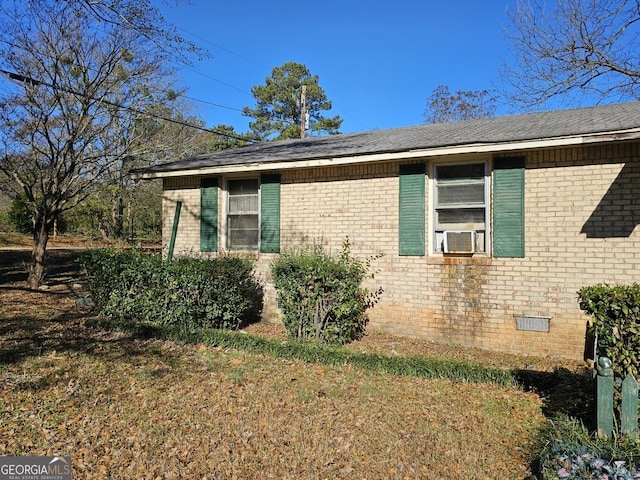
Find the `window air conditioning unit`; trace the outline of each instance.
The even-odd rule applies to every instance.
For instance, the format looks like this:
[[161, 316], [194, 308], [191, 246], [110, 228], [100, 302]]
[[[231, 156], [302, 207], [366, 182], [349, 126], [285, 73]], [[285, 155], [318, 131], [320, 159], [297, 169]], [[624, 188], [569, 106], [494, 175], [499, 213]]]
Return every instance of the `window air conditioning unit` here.
[[444, 253], [473, 254], [475, 251], [475, 231], [444, 231]]

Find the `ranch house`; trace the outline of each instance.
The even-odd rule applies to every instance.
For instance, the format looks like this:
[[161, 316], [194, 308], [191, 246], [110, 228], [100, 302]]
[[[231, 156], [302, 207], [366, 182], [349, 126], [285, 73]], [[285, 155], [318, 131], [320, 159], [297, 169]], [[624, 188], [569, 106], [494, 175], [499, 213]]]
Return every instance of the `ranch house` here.
[[141, 179], [163, 179], [163, 245], [175, 255], [239, 251], [255, 253], [258, 272], [265, 281], [265, 317], [276, 322], [278, 315], [273, 288], [269, 286], [269, 265], [279, 252], [320, 241], [329, 250], [338, 251], [347, 236], [357, 258], [383, 254], [372, 266], [377, 272], [369, 287], [384, 289], [380, 302], [369, 312], [369, 330], [512, 353], [581, 359], [585, 353], [587, 317], [579, 309], [576, 292], [583, 286], [603, 282], [611, 284], [638, 282], [640, 269], [640, 102], [593, 107], [264, 143], [187, 158], [133, 172]]

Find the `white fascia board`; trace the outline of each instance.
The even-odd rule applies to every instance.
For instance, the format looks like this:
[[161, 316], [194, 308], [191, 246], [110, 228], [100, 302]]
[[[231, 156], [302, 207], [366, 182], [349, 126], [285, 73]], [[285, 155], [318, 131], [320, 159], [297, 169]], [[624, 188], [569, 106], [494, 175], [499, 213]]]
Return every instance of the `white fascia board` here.
[[291, 169], [339, 166], [354, 164], [423, 158], [477, 154], [497, 153], [560, 147], [568, 147], [580, 145], [617, 141], [631, 140], [640, 138], [640, 128], [629, 130], [558, 138], [527, 140], [504, 143], [472, 144], [405, 151], [386, 153], [377, 153], [349, 156], [247, 163], [159, 172], [150, 172], [132, 175], [137, 179], [148, 179], [202, 175], [222, 174], [242, 172], [279, 171]]

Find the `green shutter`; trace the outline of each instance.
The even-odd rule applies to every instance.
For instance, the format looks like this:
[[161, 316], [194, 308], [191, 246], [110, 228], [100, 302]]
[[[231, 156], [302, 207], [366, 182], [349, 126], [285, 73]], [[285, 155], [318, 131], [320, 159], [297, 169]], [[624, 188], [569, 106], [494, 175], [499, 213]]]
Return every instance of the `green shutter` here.
[[218, 178], [203, 178], [201, 181], [200, 230], [200, 251], [205, 252], [216, 252], [218, 249]]
[[525, 238], [524, 208], [525, 160], [522, 156], [514, 158], [500, 158], [494, 159], [493, 183], [493, 257], [508, 257], [521, 258], [525, 256], [525, 249], [524, 244]]
[[400, 166], [399, 179], [399, 255], [409, 255], [420, 256], [425, 255], [425, 164], [413, 164]]
[[261, 185], [260, 189], [261, 195], [261, 217], [260, 215], [261, 227], [260, 250], [263, 253], [276, 253], [280, 251], [280, 174], [263, 175], [261, 179]]

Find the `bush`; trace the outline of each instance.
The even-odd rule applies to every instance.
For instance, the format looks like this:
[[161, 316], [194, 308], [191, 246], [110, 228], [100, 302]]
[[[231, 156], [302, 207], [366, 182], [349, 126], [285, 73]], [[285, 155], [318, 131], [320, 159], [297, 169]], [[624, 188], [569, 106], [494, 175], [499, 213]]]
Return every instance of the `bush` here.
[[[11, 230], [17, 233], [26, 234], [33, 234], [34, 230], [33, 221], [33, 215], [32, 208], [24, 195], [11, 200], [9, 209], [6, 213], [6, 217]], [[65, 215], [59, 214], [55, 223], [55, 233], [63, 235], [66, 231], [66, 222]], [[2, 229], [2, 219], [0, 219], [0, 229]], [[52, 230], [50, 234], [54, 233]]]
[[1, 211], [0, 209], [0, 232], [12, 232], [13, 230], [13, 226], [9, 218], [8, 212], [6, 211]]
[[262, 288], [253, 275], [253, 263], [248, 257], [223, 256], [210, 259], [182, 258], [172, 261], [163, 260], [160, 255], [144, 253], [137, 249], [99, 249], [88, 252], [80, 259], [88, 274], [90, 293], [101, 313], [122, 322], [143, 322], [153, 325], [175, 326], [185, 331], [203, 327], [235, 329], [259, 319], [262, 306]]
[[367, 321], [366, 310], [374, 305], [382, 292], [381, 288], [374, 292], [362, 287], [363, 280], [369, 275], [370, 261], [362, 262], [350, 256], [350, 245], [347, 238], [339, 255], [329, 255], [318, 244], [301, 250], [284, 253], [273, 262], [271, 270], [277, 294], [278, 304], [284, 316], [284, 324], [291, 336], [298, 338], [313, 338], [329, 344], [344, 344], [362, 337]]
[[19, 199], [12, 199], [8, 213], [8, 218], [15, 231], [19, 233], [28, 234], [33, 233], [33, 225], [32, 214], [25, 200]]
[[599, 356], [608, 356], [613, 362], [614, 372], [617, 377], [623, 378], [629, 373], [633, 374], [637, 379], [640, 368], [640, 285], [634, 284], [628, 285], [609, 286], [605, 284], [583, 287], [578, 293], [580, 308], [593, 318], [589, 329], [591, 333], [597, 335], [597, 342]]
[[536, 453], [540, 466], [541, 480], [560, 479], [593, 479], [630, 480], [640, 478], [640, 473], [636, 468], [635, 462], [640, 452], [640, 445], [637, 439], [629, 437], [618, 437], [607, 439], [590, 435], [586, 427], [576, 420], [566, 416], [559, 416], [548, 423], [541, 433]]

